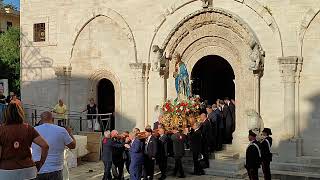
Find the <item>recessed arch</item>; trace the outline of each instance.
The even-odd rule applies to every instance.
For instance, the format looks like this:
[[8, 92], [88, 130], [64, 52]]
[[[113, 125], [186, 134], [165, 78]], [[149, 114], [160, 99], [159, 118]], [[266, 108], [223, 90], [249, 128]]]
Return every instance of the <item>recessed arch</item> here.
[[109, 18], [117, 24], [119, 25], [119, 26], [124, 32], [127, 36], [129, 42], [134, 52], [134, 62], [138, 62], [137, 53], [137, 51], [135, 39], [132, 31], [129, 25], [123, 17], [117, 12], [116, 11], [106, 7], [102, 7], [98, 8], [93, 10], [93, 11], [86, 14], [84, 16], [80, 21], [77, 26], [76, 25], [75, 31], [72, 37], [72, 46], [70, 52], [70, 58], [69, 63], [71, 63], [71, 58], [72, 60], [74, 48], [79, 36], [84, 28], [92, 21], [96, 18], [99, 17], [105, 17]]
[[[258, 15], [273, 32], [277, 34], [279, 41], [281, 50], [281, 54], [283, 57], [283, 49], [282, 36], [278, 25], [275, 19], [269, 11], [260, 3], [256, 0], [246, 1], [233, 0], [237, 3], [238, 3], [242, 4], [246, 6], [251, 10]], [[169, 16], [173, 14], [177, 11], [190, 4], [199, 1], [203, 1], [201, 0], [187, 0], [189, 1], [177, 0], [179, 1], [174, 1], [170, 7], [168, 7], [162, 15], [160, 21], [156, 27], [155, 28], [154, 33], [149, 48], [148, 58], [148, 62], [152, 62], [151, 61], [152, 46], [154, 45], [154, 42], [160, 29], [167, 20]], [[165, 47], [160, 47], [163, 48]]]
[[121, 114], [122, 110], [121, 108], [122, 104], [121, 97], [121, 83], [119, 78], [111, 71], [107, 69], [99, 69], [90, 75], [88, 79], [90, 84], [89, 86], [88, 93], [90, 96], [91, 97], [95, 98], [97, 103], [97, 90], [99, 82], [103, 79], [107, 79], [108, 80], [113, 84], [115, 93], [115, 115], [114, 113], [115, 121], [115, 127], [117, 127], [117, 123], [122, 120]]

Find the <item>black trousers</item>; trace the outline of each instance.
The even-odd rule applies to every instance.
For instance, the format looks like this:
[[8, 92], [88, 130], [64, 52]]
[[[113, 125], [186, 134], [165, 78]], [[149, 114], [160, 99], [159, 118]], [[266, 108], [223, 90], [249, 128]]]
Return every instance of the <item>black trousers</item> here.
[[122, 180], [124, 175], [123, 171], [124, 167], [124, 161], [114, 161], [113, 164], [114, 166], [112, 167], [112, 171], [114, 178], [114, 179], [121, 180]]
[[218, 132], [216, 140], [217, 142], [216, 150], [218, 150], [218, 151], [222, 150], [222, 147], [224, 135], [224, 129], [222, 128], [218, 128]]
[[200, 174], [204, 172], [202, 167], [201, 167], [200, 163], [198, 159], [200, 154], [199, 152], [193, 152], [193, 156], [194, 170], [194, 174]]
[[173, 157], [175, 158], [175, 162], [174, 175], [176, 175], [178, 171], [180, 174], [180, 176], [184, 176], [184, 172], [182, 164], [182, 159], [181, 161], [182, 157]]
[[144, 175], [143, 173], [144, 177], [142, 177], [146, 180], [146, 179], [151, 180], [153, 179], [154, 172], [155, 160], [150, 159], [148, 156], [145, 156], [144, 159]]
[[161, 157], [161, 159], [159, 159], [158, 164], [159, 164], [159, 168], [161, 172], [161, 178], [165, 178], [166, 177], [167, 167], [167, 157]]
[[112, 162], [111, 161], [105, 162], [107, 161], [102, 162], [104, 163], [104, 173], [103, 180], [112, 180], [111, 172]]
[[50, 172], [51, 173], [38, 174], [37, 178], [34, 180], [63, 180], [63, 174], [61, 169], [60, 171]]
[[[209, 154], [210, 154], [208, 150], [204, 150], [202, 153], [203, 157], [206, 167], [201, 167], [204, 168], [209, 168], [210, 165], [209, 160]], [[206, 149], [208, 148], [203, 148]]]
[[247, 169], [248, 175], [250, 180], [259, 180], [258, 173], [258, 168], [250, 168], [252, 169]]
[[262, 164], [262, 168], [264, 176], [264, 179], [267, 180], [271, 180], [271, 176], [270, 165], [270, 161], [263, 161]]

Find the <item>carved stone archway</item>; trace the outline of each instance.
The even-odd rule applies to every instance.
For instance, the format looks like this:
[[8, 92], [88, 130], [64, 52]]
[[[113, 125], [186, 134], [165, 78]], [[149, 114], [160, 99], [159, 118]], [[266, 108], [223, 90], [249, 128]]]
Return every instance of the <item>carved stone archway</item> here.
[[95, 102], [97, 102], [97, 90], [98, 84], [101, 79], [107, 79], [111, 81], [114, 87], [115, 91], [115, 115], [114, 113], [115, 119], [115, 127], [117, 127], [117, 125], [121, 119], [121, 83], [119, 79], [115, 74], [108, 70], [104, 69], [98, 69], [100, 70], [96, 70], [94, 73], [93, 72], [89, 78], [89, 87], [88, 91], [89, 97], [91, 97], [95, 99]]
[[182, 61], [186, 63], [189, 73], [198, 60], [207, 55], [218, 55], [227, 60], [232, 67], [235, 73], [236, 97], [237, 106], [236, 110], [237, 122], [237, 137], [238, 149], [243, 150], [248, 127], [248, 122], [246, 122], [246, 114], [247, 110], [252, 109], [260, 113], [260, 79], [263, 74], [264, 66], [264, 52], [257, 38], [251, 28], [237, 16], [223, 9], [211, 8], [207, 8], [195, 12], [186, 17], [181, 21], [176, 26], [167, 37], [162, 45], [162, 49], [163, 55], [159, 62], [161, 68], [159, 70], [161, 75], [166, 79], [167, 90], [168, 98], [172, 98], [176, 97], [172, 74], [174, 70], [174, 62], [170, 61], [174, 53], [181, 53]]

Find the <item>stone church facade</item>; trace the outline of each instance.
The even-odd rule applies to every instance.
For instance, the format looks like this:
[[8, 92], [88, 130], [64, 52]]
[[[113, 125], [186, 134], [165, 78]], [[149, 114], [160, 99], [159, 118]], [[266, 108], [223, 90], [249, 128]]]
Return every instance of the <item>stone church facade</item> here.
[[[99, 104], [99, 96], [105, 92], [103, 88], [99, 91], [101, 79], [106, 79], [112, 86], [110, 93], [114, 95], [115, 129], [130, 129], [136, 126], [142, 128], [147, 124], [151, 124], [155, 106], [162, 103], [164, 99], [172, 99], [176, 97], [173, 75], [174, 63], [171, 59], [174, 53], [179, 53], [190, 74], [198, 61], [204, 57], [214, 55], [224, 59], [232, 68], [234, 75], [234, 95], [236, 102], [236, 129], [233, 148], [242, 153], [247, 145], [247, 132], [250, 123], [246, 113], [248, 109], [253, 109], [261, 115], [265, 127], [272, 128], [275, 141], [273, 147], [276, 161], [287, 163], [310, 163], [320, 158], [320, 114], [320, 60], [320, 4], [314, 0], [299, 1], [295, 0], [280, 1], [276, 0], [171, 0], [111, 0], [107, 1], [97, 0], [88, 1], [80, 0], [51, 1], [47, 0], [21, 1], [22, 99], [24, 103], [51, 107], [62, 97], [71, 111], [76, 112], [83, 110], [89, 98], [93, 97]], [[45, 28], [40, 29], [40, 41], [35, 41], [35, 27], [42, 22]]]

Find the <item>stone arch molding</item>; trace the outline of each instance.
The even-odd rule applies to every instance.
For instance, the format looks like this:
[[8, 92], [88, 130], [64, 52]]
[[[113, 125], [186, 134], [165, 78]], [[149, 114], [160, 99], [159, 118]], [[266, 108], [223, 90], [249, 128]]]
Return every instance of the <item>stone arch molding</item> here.
[[96, 99], [97, 95], [96, 93], [97, 91], [97, 87], [100, 80], [105, 78], [111, 81], [114, 87], [115, 91], [115, 122], [117, 125], [117, 121], [118, 121], [122, 118], [118, 115], [121, 114], [121, 82], [119, 78], [111, 71], [107, 69], [100, 69], [98, 70], [97, 70], [90, 75], [88, 79], [89, 81], [89, 85], [88, 94]]
[[303, 57], [303, 44], [305, 35], [309, 27], [313, 21], [320, 13], [320, 8], [310, 8], [304, 15], [298, 30], [299, 34], [298, 32], [299, 53], [300, 56]]
[[79, 36], [84, 28], [93, 20], [98, 17], [104, 16], [109, 18], [117, 24], [118, 24], [120, 28], [124, 31], [133, 49], [134, 53], [134, 61], [138, 63], [137, 55], [137, 51], [135, 39], [132, 30], [129, 25], [126, 21], [123, 16], [122, 16], [116, 11], [112, 9], [105, 7], [101, 7], [94, 9], [86, 14], [84, 14], [84, 16], [77, 25], [75, 29], [75, 31], [72, 37], [73, 42], [72, 43], [72, 47], [70, 53], [70, 61], [72, 60], [74, 47], [76, 43]]
[[[246, 6], [256, 13], [265, 23], [273, 32], [277, 34], [280, 42], [281, 52], [283, 57], [283, 46], [281, 33], [278, 25], [275, 19], [269, 11], [260, 3], [256, 0], [245, 1], [243, 0], [233, 0], [237, 3], [240, 3]], [[169, 16], [173, 14], [180, 9], [190, 4], [199, 1], [206, 2], [209, 0], [187, 0], [189, 1], [181, 0], [176, 0], [172, 5], [166, 9], [164, 13], [161, 16], [160, 22], [159, 24], [155, 26], [154, 33], [149, 48], [148, 62], [151, 62], [151, 58], [152, 48], [154, 44], [154, 40], [155, 40], [158, 33], [163, 24], [164, 24]]]
[[[214, 37], [216, 36], [229, 41], [227, 36], [234, 41], [235, 45], [239, 45], [239, 46], [243, 43], [249, 47], [248, 56], [251, 60], [250, 65], [248, 68], [253, 71], [263, 71], [264, 65], [264, 52], [257, 38], [250, 28], [243, 22], [237, 17], [230, 13], [224, 10], [215, 8], [210, 8], [206, 9], [199, 10], [191, 14], [178, 23], [176, 27], [173, 29], [165, 40], [162, 46], [163, 48], [164, 54], [167, 59], [171, 59], [174, 53], [176, 52], [180, 53], [183, 57], [189, 46], [196, 42], [200, 39], [207, 36], [210, 37]], [[239, 48], [243, 49], [245, 47], [241, 47], [235, 48], [231, 42], [230, 48], [239, 49]], [[228, 35], [226, 31], [221, 31], [221, 29], [230, 31]]]

